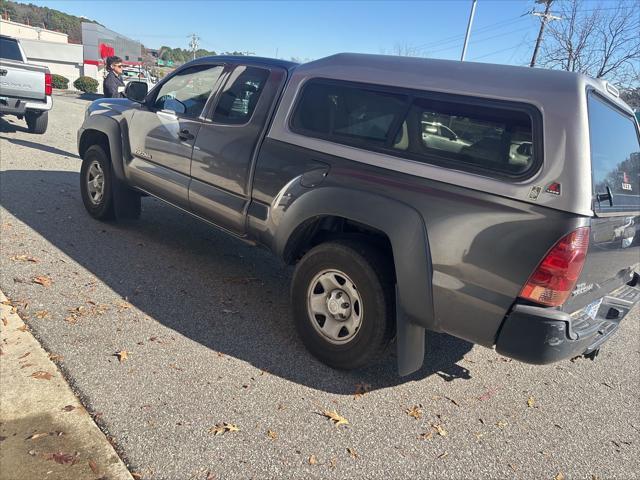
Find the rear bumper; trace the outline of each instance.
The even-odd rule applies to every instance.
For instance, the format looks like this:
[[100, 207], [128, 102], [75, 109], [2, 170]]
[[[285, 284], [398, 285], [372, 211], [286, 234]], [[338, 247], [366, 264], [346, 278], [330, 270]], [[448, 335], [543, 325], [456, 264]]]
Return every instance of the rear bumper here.
[[52, 97], [47, 95], [45, 101], [27, 100], [7, 97], [0, 99], [0, 113], [4, 114], [19, 115], [24, 115], [28, 110], [47, 111], [52, 108]]
[[516, 304], [504, 321], [496, 342], [496, 350], [501, 354], [527, 363], [538, 364], [547, 364], [596, 351], [617, 329], [621, 321], [640, 299], [640, 287], [636, 282], [636, 286], [625, 285], [607, 296], [603, 297], [594, 318], [587, 313], [588, 307], [571, 315], [561, 311], [542, 307]]

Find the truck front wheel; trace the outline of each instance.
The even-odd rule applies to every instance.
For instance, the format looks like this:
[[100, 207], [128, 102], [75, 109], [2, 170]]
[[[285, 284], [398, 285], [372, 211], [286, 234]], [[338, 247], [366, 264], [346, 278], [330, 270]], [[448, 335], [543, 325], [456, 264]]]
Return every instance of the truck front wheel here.
[[84, 205], [89, 214], [98, 220], [108, 220], [126, 218], [139, 218], [141, 211], [141, 198], [139, 193], [129, 188], [114, 176], [108, 155], [100, 145], [93, 145], [87, 149], [83, 157], [80, 177], [81, 195]]
[[48, 124], [48, 112], [46, 111], [41, 112], [31, 111], [26, 111], [25, 117], [29, 133], [39, 134], [43, 134], [46, 132]]
[[292, 300], [294, 319], [299, 334], [304, 344], [311, 353], [329, 366], [340, 369], [354, 369], [373, 364], [378, 360], [394, 335], [395, 288], [389, 259], [378, 250], [365, 243], [348, 240], [340, 240], [316, 246], [301, 259], [296, 268], [292, 284]]

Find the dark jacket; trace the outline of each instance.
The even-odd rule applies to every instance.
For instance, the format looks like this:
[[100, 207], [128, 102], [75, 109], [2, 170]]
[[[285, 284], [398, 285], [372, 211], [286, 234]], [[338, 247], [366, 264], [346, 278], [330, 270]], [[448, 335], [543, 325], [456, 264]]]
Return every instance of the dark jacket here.
[[104, 80], [103, 85], [104, 98], [124, 98], [123, 94], [118, 92], [118, 87], [122, 87], [125, 86], [124, 81], [111, 70]]

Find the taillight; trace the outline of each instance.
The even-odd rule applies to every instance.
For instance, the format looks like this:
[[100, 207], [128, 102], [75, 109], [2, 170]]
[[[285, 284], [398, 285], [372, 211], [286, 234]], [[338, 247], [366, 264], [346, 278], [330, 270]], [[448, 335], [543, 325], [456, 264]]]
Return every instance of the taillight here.
[[52, 75], [49, 73], [45, 73], [45, 95], [49, 95], [48, 96], [52, 95]]
[[547, 254], [530, 277], [520, 293], [519, 297], [548, 306], [560, 306], [567, 300], [573, 290], [582, 270], [585, 261], [589, 243], [590, 227], [581, 227], [560, 239]]

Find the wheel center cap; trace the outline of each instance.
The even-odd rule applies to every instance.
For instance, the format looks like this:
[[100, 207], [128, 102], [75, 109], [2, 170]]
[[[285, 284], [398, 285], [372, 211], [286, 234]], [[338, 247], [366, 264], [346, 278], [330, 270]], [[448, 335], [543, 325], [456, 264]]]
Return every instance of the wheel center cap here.
[[328, 302], [328, 309], [331, 314], [334, 315], [338, 314], [340, 307], [337, 301], [331, 298]]
[[336, 289], [330, 293], [327, 299], [327, 309], [331, 315], [337, 320], [345, 320], [351, 315], [351, 301], [347, 293], [339, 289]]

